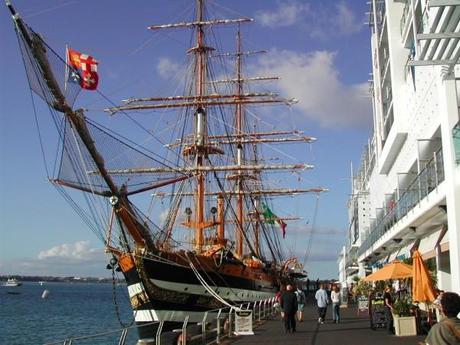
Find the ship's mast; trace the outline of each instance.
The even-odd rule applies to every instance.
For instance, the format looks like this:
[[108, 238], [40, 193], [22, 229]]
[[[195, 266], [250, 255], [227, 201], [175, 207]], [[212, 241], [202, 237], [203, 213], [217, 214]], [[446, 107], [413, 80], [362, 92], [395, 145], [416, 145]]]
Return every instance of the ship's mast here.
[[[209, 247], [210, 243], [205, 239], [204, 229], [216, 226], [216, 244], [225, 246], [225, 224], [229, 222], [224, 219], [226, 203], [229, 197], [236, 202], [235, 237], [235, 257], [243, 258], [245, 242], [250, 252], [256, 255], [260, 254], [259, 222], [261, 221], [257, 209], [258, 200], [254, 203], [256, 218], [244, 214], [244, 202], [246, 198], [258, 198], [262, 195], [283, 195], [297, 193], [319, 192], [319, 190], [248, 190], [245, 186], [245, 181], [249, 178], [254, 179], [263, 170], [304, 170], [314, 167], [308, 164], [245, 164], [244, 145], [253, 144], [295, 142], [314, 142], [315, 138], [304, 136], [298, 131], [281, 131], [250, 133], [245, 131], [244, 105], [289, 105], [297, 103], [297, 99], [286, 99], [274, 93], [244, 93], [244, 82], [275, 80], [279, 78], [266, 76], [250, 78], [244, 78], [242, 68], [243, 56], [263, 53], [267, 51], [242, 51], [241, 35], [239, 28], [237, 34], [237, 53], [219, 54], [218, 56], [236, 56], [236, 78], [227, 80], [207, 80], [208, 59], [213, 48], [206, 45], [205, 28], [216, 25], [239, 24], [254, 21], [248, 18], [232, 19], [205, 19], [204, 0], [196, 0], [196, 20], [189, 22], [149, 26], [151, 30], [178, 28], [192, 28], [195, 32], [196, 45], [187, 51], [194, 56], [194, 91], [192, 95], [160, 97], [131, 98], [123, 101], [123, 105], [110, 107], [104, 110], [113, 115], [121, 111], [135, 111], [157, 109], [192, 108], [194, 112], [194, 133], [179, 139], [176, 143], [165, 145], [169, 148], [181, 147], [182, 154], [194, 163], [189, 166], [171, 168], [165, 167], [150, 167], [110, 170], [110, 174], [160, 174], [169, 172], [184, 173], [195, 176], [196, 188], [189, 193], [174, 193], [170, 195], [193, 196], [195, 203], [194, 210], [186, 208], [186, 219], [182, 224], [194, 232], [193, 246], [196, 254], [203, 254]], [[210, 109], [224, 106], [235, 106], [235, 128], [232, 134], [208, 136], [207, 114]], [[215, 191], [206, 189], [207, 174], [220, 171], [234, 172], [226, 178], [235, 182], [235, 189]], [[221, 154], [225, 152], [221, 147], [227, 145], [236, 145], [236, 161], [234, 165], [206, 165], [207, 157], [214, 154]], [[207, 86], [214, 83], [235, 83], [236, 86], [232, 94], [208, 93]], [[217, 210], [214, 206], [210, 211], [213, 215], [212, 219], [206, 219], [205, 199], [210, 196], [217, 196]], [[255, 249], [244, 231], [246, 222], [255, 223]], [[290, 137], [277, 138], [277, 136], [291, 133]], [[217, 220], [213, 217], [217, 211]]]
[[[196, 203], [195, 243], [195, 251], [199, 254], [204, 243], [204, 230], [203, 226], [204, 218], [204, 207], [205, 185], [204, 187], [205, 175], [204, 171], [197, 174]], [[198, 76], [196, 83], [196, 94], [199, 100], [205, 93], [204, 89], [206, 74], [206, 55], [209, 49], [204, 46], [204, 33], [202, 25], [196, 25], [197, 45], [195, 50], [194, 50]], [[197, 150], [196, 153], [196, 168], [203, 166], [204, 150], [206, 142], [207, 127], [206, 120], [206, 113], [201, 102], [195, 113], [195, 142]], [[197, 0], [197, 22], [203, 22], [203, 13], [204, 11], [203, 0]]]
[[[236, 179], [237, 188], [236, 189], [238, 193], [237, 198], [237, 216], [236, 247], [236, 255], [241, 258], [243, 255], [243, 237], [244, 225], [243, 202], [243, 194], [241, 193], [243, 189], [243, 174], [240, 169], [237, 174], [237, 181]], [[237, 55], [236, 59], [237, 73], [237, 98], [239, 101], [240, 96], [243, 92], [243, 85], [241, 73], [241, 38], [240, 31], [238, 28], [237, 37]], [[243, 110], [242, 106], [239, 102], [236, 106], [236, 125], [235, 134], [241, 138], [241, 135], [243, 127]], [[241, 167], [243, 158], [243, 147], [241, 142], [237, 142], [237, 165]]]
[[[244, 93], [245, 82], [273, 80], [277, 77], [266, 77], [244, 78], [242, 68], [243, 56], [260, 52], [243, 52], [239, 27], [237, 34], [237, 47], [236, 60], [236, 79], [208, 81], [208, 59], [213, 49], [205, 44], [205, 27], [215, 25], [238, 24], [253, 21], [249, 18], [205, 20], [204, 0], [196, 0], [196, 21], [148, 27], [153, 30], [171, 28], [193, 28], [196, 38], [196, 45], [187, 51], [193, 55], [195, 65], [192, 95], [128, 99], [123, 106], [110, 107], [106, 110], [112, 114], [122, 111], [173, 108], [192, 108], [194, 118], [194, 131], [168, 147], [179, 146], [190, 164], [182, 167], [140, 167], [120, 168], [107, 163], [96, 144], [82, 110], [73, 110], [63, 94], [47, 59], [47, 49], [39, 36], [28, 29], [10, 5], [9, 7], [21, 38], [24, 42], [27, 52], [35, 58], [34, 73], [43, 80], [43, 97], [51, 108], [64, 114], [92, 160], [91, 170], [83, 169], [85, 176], [93, 177], [97, 174], [103, 182], [102, 187], [85, 184], [57, 179], [52, 182], [97, 195], [108, 197], [119, 222], [124, 248], [129, 251], [133, 250], [127, 236], [131, 235], [135, 248], [145, 251], [170, 250], [169, 243], [162, 246], [151, 234], [147, 224], [130, 202], [129, 196], [192, 178], [197, 184], [189, 193], [175, 192], [169, 195], [192, 196], [195, 202], [194, 217], [190, 208], [186, 208], [187, 219], [183, 224], [194, 232], [193, 247], [197, 254], [212, 255], [216, 252], [204, 235], [205, 228], [216, 227], [217, 246], [226, 246], [225, 224], [231, 224], [235, 231], [236, 249], [234, 255], [242, 260], [246, 247], [250, 253], [260, 257], [260, 245], [259, 230], [262, 220], [258, 211], [260, 196], [265, 195], [289, 195], [301, 193], [318, 193], [326, 190], [320, 189], [284, 189], [272, 190], [247, 188], [246, 179], [256, 179], [264, 170], [305, 170], [313, 167], [307, 164], [264, 164], [250, 163], [244, 155], [244, 145], [283, 142], [313, 142], [314, 138], [300, 135], [299, 131], [245, 132], [245, 105], [294, 104], [297, 100], [283, 98], [274, 93]], [[220, 106], [235, 106], [235, 129], [233, 134], [208, 136], [207, 115], [208, 110]], [[167, 180], [163, 179], [147, 185], [142, 183], [138, 187], [128, 191], [132, 185], [118, 183], [117, 175], [144, 174], [154, 174], [174, 173], [176, 177]], [[234, 174], [226, 177], [234, 182], [234, 188], [228, 191], [219, 183], [220, 190], [216, 192], [205, 186], [207, 174], [223, 171]], [[217, 165], [205, 163], [211, 154], [224, 154], [223, 145], [236, 145], [236, 162], [232, 165]], [[223, 82], [235, 83], [236, 87], [232, 94], [209, 93], [207, 84]], [[211, 207], [212, 219], [206, 219], [205, 198], [217, 195], [217, 208]], [[172, 238], [172, 229], [181, 203], [178, 202], [166, 230], [165, 239]], [[236, 199], [236, 218], [225, 220], [225, 205], [234, 204]], [[244, 229], [247, 223], [254, 223], [255, 248]], [[244, 201], [248, 198], [254, 199], [253, 210], [244, 213]], [[117, 255], [122, 253], [118, 248], [106, 247]], [[275, 137], [283, 134], [292, 134], [286, 138]], [[217, 220], [213, 217], [217, 211]], [[274, 260], [275, 256], [269, 244]]]

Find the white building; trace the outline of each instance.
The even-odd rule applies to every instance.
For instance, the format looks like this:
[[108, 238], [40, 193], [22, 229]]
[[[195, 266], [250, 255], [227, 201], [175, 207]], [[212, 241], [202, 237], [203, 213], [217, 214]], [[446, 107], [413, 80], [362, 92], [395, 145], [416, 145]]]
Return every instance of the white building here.
[[373, 105], [374, 134], [364, 151], [359, 170], [353, 175], [352, 192], [349, 202], [349, 242], [339, 255], [340, 280], [344, 283], [350, 282], [353, 275], [363, 276], [368, 272], [396, 258], [402, 259], [411, 257], [411, 250], [418, 248], [430, 267], [436, 269], [439, 288], [460, 293], [460, 67], [460, 0], [370, 0], [370, 22], [373, 69], [371, 86]]

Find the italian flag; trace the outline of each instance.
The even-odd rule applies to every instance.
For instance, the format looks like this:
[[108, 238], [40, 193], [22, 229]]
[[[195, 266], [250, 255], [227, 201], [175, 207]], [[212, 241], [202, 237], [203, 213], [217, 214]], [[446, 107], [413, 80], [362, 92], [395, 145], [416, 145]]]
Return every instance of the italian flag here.
[[263, 211], [263, 215], [265, 220], [268, 224], [275, 224], [275, 222], [279, 225], [282, 231], [283, 239], [285, 238], [287, 225], [284, 221], [274, 214], [266, 204], [262, 204]]

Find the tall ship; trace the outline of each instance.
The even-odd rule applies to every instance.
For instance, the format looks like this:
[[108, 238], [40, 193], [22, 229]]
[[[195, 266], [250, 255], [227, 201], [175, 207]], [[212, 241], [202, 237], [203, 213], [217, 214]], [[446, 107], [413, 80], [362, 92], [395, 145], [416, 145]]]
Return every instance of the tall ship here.
[[[192, 44], [186, 52], [188, 65], [174, 95], [150, 95], [130, 98], [117, 103], [109, 101], [104, 109], [90, 111], [76, 105], [81, 89], [96, 90], [99, 77], [97, 59], [69, 48], [63, 59], [35, 32], [26, 24], [8, 1], [31, 89], [47, 104], [59, 138], [56, 171], [49, 179], [105, 245], [110, 269], [122, 272], [126, 281], [135, 322], [139, 325], [156, 321], [183, 321], [186, 315], [191, 323], [202, 321], [203, 312], [273, 297], [281, 285], [306, 275], [301, 259], [290, 256], [284, 241], [287, 224], [297, 217], [277, 215], [276, 197], [323, 193], [326, 189], [280, 186], [270, 178], [270, 173], [294, 178], [312, 168], [311, 164], [300, 162], [280, 162], [264, 154], [263, 145], [302, 144], [311, 143], [316, 140], [299, 130], [260, 130], [261, 116], [258, 112], [270, 106], [290, 106], [298, 100], [284, 98], [276, 93], [256, 91], [259, 84], [277, 80], [278, 76], [246, 76], [244, 60], [265, 51], [244, 51], [240, 28], [254, 20], [248, 18], [226, 19], [207, 16], [205, 0], [196, 0], [194, 19], [178, 23], [148, 26], [149, 30], [175, 30], [190, 31]], [[234, 26], [232, 50], [218, 51], [213, 29], [219, 26]], [[140, 338], [151, 338], [155, 332], [150, 327], [139, 327]], [[151, 128], [154, 121], [160, 121], [159, 127]]]

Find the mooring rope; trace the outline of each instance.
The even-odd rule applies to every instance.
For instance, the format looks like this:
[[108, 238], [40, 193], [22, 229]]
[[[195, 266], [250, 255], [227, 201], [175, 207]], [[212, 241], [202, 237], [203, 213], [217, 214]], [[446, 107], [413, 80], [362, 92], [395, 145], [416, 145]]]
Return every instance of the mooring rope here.
[[217, 293], [211, 287], [200, 274], [196, 268], [193, 264], [192, 261], [188, 255], [187, 253], [186, 255], [189, 260], [189, 264], [192, 270], [201, 284], [206, 290], [210, 295], [223, 304], [231, 308], [239, 311], [241, 309], [240, 308], [230, 304]]

